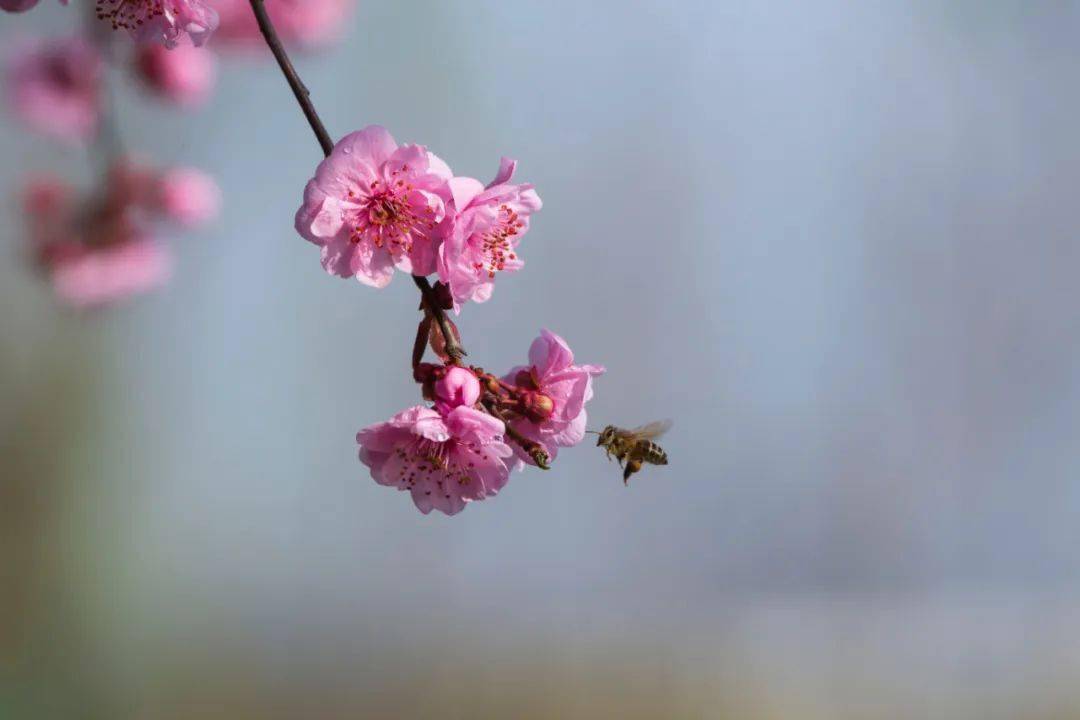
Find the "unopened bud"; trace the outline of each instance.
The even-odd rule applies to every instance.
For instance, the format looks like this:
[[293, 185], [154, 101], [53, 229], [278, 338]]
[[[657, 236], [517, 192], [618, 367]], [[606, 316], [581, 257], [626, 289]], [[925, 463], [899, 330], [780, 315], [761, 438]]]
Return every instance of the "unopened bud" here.
[[496, 377], [490, 374], [485, 374], [480, 377], [486, 391], [497, 396], [499, 395], [502, 389], [498, 380]]
[[538, 390], [539, 386], [537, 382], [534, 374], [531, 369], [522, 370], [518, 371], [515, 376], [515, 385], [521, 388], [529, 390]]
[[550, 456], [542, 449], [533, 449], [530, 454], [533, 460], [540, 469], [545, 470], [550, 469]]
[[540, 424], [544, 422], [550, 418], [554, 409], [554, 401], [550, 396], [537, 392], [527, 392], [522, 394], [520, 401], [521, 405], [522, 411], [529, 420], [535, 423]]
[[452, 407], [463, 405], [472, 406], [479, 400], [481, 393], [480, 382], [472, 371], [459, 366], [454, 366], [446, 369], [441, 378], [435, 381], [435, 393], [438, 400]]

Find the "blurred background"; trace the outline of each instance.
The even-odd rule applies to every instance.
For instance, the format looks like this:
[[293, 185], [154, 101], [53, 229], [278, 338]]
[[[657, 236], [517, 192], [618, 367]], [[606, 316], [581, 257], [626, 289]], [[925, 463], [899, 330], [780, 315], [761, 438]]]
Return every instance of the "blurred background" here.
[[[175, 280], [163, 291], [97, 314], [63, 309], [27, 263], [17, 194], [26, 172], [50, 170], [89, 181], [87, 154], [28, 137], [9, 117], [0, 124], [0, 406], [0, 717], [129, 719], [310, 717], [585, 718], [1080, 718], [1080, 442], [1080, 322], [1076, 294], [1080, 4], [1069, 2], [543, 2], [362, 1], [337, 46], [295, 59], [333, 136], [376, 122], [439, 153], [458, 173], [489, 179], [506, 153], [546, 201], [521, 247], [526, 271], [500, 280], [492, 303], [467, 307], [459, 322], [472, 360], [494, 370], [519, 363], [540, 326], [565, 336], [581, 361], [607, 365], [589, 412], [594, 427], [673, 417], [668, 468], [649, 468], [626, 490], [601, 451], [585, 446], [563, 452], [554, 471], [517, 473], [499, 496], [452, 518], [419, 515], [407, 496], [376, 485], [356, 459], [354, 432], [417, 400], [407, 365], [416, 319], [416, 288], [399, 277], [382, 293], [326, 275], [291, 221], [320, 152], [276, 67], [260, 54], [224, 61], [216, 98], [197, 115], [178, 115], [117, 86], [121, 132], [132, 150], [210, 170], [224, 188], [224, 214], [212, 228], [178, 241]], [[63, 33], [76, 23], [69, 9], [47, 2], [27, 15], [0, 17], [0, 46], [28, 33]]]

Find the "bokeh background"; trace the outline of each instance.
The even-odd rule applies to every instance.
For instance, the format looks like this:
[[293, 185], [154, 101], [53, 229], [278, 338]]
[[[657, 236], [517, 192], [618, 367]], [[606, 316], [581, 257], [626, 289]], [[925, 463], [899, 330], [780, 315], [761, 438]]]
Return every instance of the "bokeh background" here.
[[[416, 317], [416, 289], [400, 278], [382, 293], [325, 275], [291, 220], [320, 152], [274, 65], [259, 55], [226, 62], [215, 101], [195, 116], [177, 115], [118, 87], [125, 142], [155, 160], [191, 163], [217, 175], [227, 200], [219, 223], [180, 242], [176, 280], [164, 291], [100, 314], [61, 309], [26, 264], [16, 192], [26, 172], [52, 170], [89, 181], [87, 155], [29, 137], [8, 117], [0, 131], [0, 469], [0, 717], [133, 719], [310, 717], [583, 718], [1080, 718], [1080, 443], [1080, 316], [1077, 312], [1080, 6], [1072, 2], [570, 2], [363, 1], [340, 45], [296, 61], [335, 137], [374, 121], [435, 150], [459, 173], [489, 179], [501, 154], [513, 155], [546, 202], [522, 248], [526, 271], [500, 280], [493, 302], [468, 308], [460, 324], [473, 360], [494, 369], [518, 363], [542, 325], [567, 337], [580, 359], [608, 366], [589, 411], [594, 425], [674, 418], [669, 467], [645, 472], [628, 490], [595, 447], [564, 452], [553, 472], [516, 474], [502, 495], [453, 518], [419, 515], [406, 496], [376, 485], [355, 458], [354, 431], [416, 401], [407, 366]], [[28, 15], [0, 17], [0, 46], [25, 33], [62, 33], [76, 22], [71, 12], [47, 2]]]

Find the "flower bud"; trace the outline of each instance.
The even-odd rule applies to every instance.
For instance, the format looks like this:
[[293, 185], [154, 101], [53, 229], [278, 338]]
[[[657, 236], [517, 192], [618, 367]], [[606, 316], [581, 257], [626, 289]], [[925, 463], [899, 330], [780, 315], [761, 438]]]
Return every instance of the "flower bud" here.
[[530, 369], [518, 371], [515, 377], [515, 385], [521, 388], [529, 390], [538, 390], [539, 386], [536, 381], [535, 376], [531, 368]]
[[[446, 349], [446, 344], [438, 322], [432, 322], [430, 327], [429, 344], [435, 354], [446, 362], [452, 359]], [[452, 320], [447, 319], [447, 323], [454, 337], [452, 338], [460, 345], [460, 335], [458, 329]]]
[[535, 423], [539, 424], [544, 422], [550, 418], [554, 409], [554, 402], [551, 397], [542, 393], [530, 391], [522, 393], [520, 401], [522, 411], [529, 420]]
[[444, 376], [435, 382], [435, 392], [437, 400], [453, 407], [463, 405], [472, 406], [479, 400], [481, 393], [481, 385], [473, 372], [460, 366], [452, 366], [447, 369]]
[[493, 395], [498, 396], [502, 393], [502, 388], [499, 383], [498, 378], [488, 373], [484, 373], [480, 377], [484, 389]]

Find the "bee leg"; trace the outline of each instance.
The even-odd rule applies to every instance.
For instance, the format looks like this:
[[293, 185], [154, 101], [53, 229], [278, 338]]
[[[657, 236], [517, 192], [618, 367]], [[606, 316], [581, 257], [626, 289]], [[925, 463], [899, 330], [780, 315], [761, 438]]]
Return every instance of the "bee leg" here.
[[625, 468], [623, 476], [624, 480], [624, 485], [628, 485], [628, 483], [630, 476], [639, 471], [642, 466], [642, 460], [634, 458], [628, 461]]

